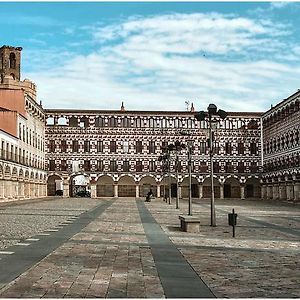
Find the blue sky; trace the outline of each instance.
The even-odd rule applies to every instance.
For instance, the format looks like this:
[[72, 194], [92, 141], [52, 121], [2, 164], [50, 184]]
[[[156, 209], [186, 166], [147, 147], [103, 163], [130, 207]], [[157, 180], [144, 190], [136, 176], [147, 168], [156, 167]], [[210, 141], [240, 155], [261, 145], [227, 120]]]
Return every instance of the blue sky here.
[[209, 103], [214, 103], [223, 109], [233, 111], [265, 111], [300, 88], [300, 3], [294, 2], [174, 2], [146, 2], [31, 2], [0, 2], [0, 35], [1, 45], [23, 46], [22, 59], [22, 78], [29, 78], [38, 85], [38, 97], [47, 108], [119, 109], [123, 100], [127, 110], [185, 110], [193, 102], [196, 110], [205, 110]]

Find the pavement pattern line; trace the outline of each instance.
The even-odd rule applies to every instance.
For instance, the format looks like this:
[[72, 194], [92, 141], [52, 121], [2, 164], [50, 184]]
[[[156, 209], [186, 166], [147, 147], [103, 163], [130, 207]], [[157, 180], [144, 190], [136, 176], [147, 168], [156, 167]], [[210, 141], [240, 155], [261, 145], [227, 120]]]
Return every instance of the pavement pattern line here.
[[0, 254], [8, 253], [13, 254], [3, 258], [0, 262], [0, 269], [6, 272], [0, 272], [0, 287], [2, 287], [14, 280], [28, 269], [40, 261], [50, 253], [64, 243], [98, 217], [110, 206], [112, 205], [114, 201], [105, 201], [90, 210], [83, 213], [71, 224], [62, 228], [61, 230], [41, 239], [26, 247], [19, 247], [14, 245], [8, 248], [8, 251], [0, 251]]
[[206, 284], [202, 280], [176, 247], [164, 232], [146, 207], [145, 203], [141, 200], [136, 200], [137, 205], [140, 216], [151, 250], [155, 264], [166, 298], [216, 298], [215, 296]]

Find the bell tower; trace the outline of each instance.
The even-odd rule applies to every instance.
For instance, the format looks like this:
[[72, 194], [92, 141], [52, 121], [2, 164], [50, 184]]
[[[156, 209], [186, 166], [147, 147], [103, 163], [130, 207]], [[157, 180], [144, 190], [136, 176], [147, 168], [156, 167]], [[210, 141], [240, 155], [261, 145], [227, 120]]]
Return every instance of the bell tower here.
[[19, 47], [5, 46], [5, 45], [0, 48], [0, 84], [4, 82], [4, 77], [8, 77], [13, 80], [20, 81], [20, 72], [21, 54], [22, 49], [23, 48]]

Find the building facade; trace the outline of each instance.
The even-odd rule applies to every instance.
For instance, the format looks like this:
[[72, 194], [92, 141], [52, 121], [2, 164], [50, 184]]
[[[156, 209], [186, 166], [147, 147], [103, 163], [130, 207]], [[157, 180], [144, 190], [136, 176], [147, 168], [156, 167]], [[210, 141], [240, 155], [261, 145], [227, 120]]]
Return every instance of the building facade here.
[[263, 155], [264, 167], [264, 172], [262, 176], [262, 192], [264, 198], [280, 200], [300, 201], [300, 138], [299, 134], [300, 130], [300, 111], [299, 107], [300, 97], [300, 91], [298, 91], [263, 114], [263, 135], [264, 151]]
[[22, 48], [16, 47], [4, 46], [0, 48], [0, 201], [28, 198], [43, 197], [47, 195], [46, 185], [47, 179], [47, 174], [45, 170], [45, 161], [44, 146], [45, 118], [43, 108], [36, 100], [36, 88], [35, 84], [28, 80], [20, 81], [20, 66], [21, 52]]
[[[211, 167], [208, 141], [209, 133], [207, 121], [198, 122], [195, 117], [194, 107], [189, 111], [126, 111], [122, 102], [121, 110], [80, 110], [44, 109], [37, 101], [35, 84], [26, 79], [22, 81], [20, 72], [22, 47], [2, 46], [0, 50], [0, 201], [6, 200], [61, 195], [65, 197], [91, 193], [91, 197], [144, 197], [151, 188], [156, 197], [170, 196], [188, 197], [189, 186], [188, 173], [188, 144], [191, 148], [192, 198], [209, 198], [211, 194], [210, 171]], [[260, 198], [299, 201], [299, 175], [300, 171], [299, 154], [299, 128], [300, 120], [299, 103], [300, 93], [299, 91], [264, 113], [229, 112], [224, 120], [220, 119], [215, 122], [213, 159], [214, 187], [215, 198]], [[160, 160], [165, 148], [176, 141], [184, 147], [179, 151], [172, 151], [167, 161]]]
[[[192, 158], [192, 196], [202, 198], [210, 197], [209, 162], [209, 151], [207, 143], [208, 133], [207, 123], [195, 121], [194, 112], [125, 111], [123, 104], [119, 111], [87, 110], [66, 110], [46, 109], [46, 157], [48, 173], [48, 195], [55, 195], [58, 189], [63, 191], [64, 196], [73, 196], [81, 189], [88, 189], [93, 197], [136, 197], [145, 196], [151, 187], [157, 197], [168, 194], [168, 186], [170, 182], [172, 196], [176, 196], [176, 153], [171, 153], [170, 170], [166, 170], [158, 159], [166, 145], [179, 141], [185, 145], [190, 139], [193, 145]], [[235, 113], [231, 112], [226, 119], [218, 122], [218, 127], [215, 131], [214, 156], [215, 191], [216, 197], [223, 198], [260, 198], [261, 194], [259, 178], [262, 165], [261, 154], [261, 113]], [[178, 155], [179, 196], [188, 197], [188, 172], [187, 149], [183, 149]], [[81, 177], [81, 183], [76, 181], [77, 176]]]

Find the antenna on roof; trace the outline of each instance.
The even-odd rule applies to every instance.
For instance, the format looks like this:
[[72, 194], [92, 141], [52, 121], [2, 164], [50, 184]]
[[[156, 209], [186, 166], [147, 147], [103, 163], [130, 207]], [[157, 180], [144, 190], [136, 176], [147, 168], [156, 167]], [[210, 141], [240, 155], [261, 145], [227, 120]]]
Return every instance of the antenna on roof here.
[[185, 101], [186, 109], [187, 111], [191, 110], [189, 109], [190, 103], [189, 101]]

